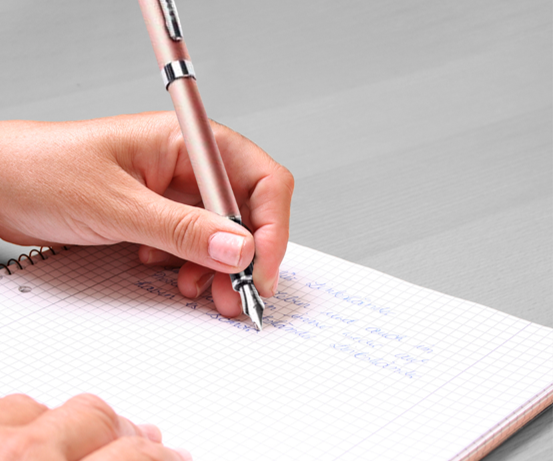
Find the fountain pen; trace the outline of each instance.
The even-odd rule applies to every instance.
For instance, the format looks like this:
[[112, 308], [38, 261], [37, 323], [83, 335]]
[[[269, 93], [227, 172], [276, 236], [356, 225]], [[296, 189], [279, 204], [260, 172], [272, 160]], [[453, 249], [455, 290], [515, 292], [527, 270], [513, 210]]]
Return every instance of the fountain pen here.
[[[237, 203], [198, 90], [194, 68], [184, 41], [181, 25], [174, 0], [139, 0], [140, 5], [165, 87], [171, 97], [204, 206], [208, 210], [243, 225]], [[253, 282], [253, 260], [247, 269], [237, 274], [230, 274], [233, 289], [240, 294], [243, 312], [250, 317], [257, 330], [261, 330], [264, 304]]]

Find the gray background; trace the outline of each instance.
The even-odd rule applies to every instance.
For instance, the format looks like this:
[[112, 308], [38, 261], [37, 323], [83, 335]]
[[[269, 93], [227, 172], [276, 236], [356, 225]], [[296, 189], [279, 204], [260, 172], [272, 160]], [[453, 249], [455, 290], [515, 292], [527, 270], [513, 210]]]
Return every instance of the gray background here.
[[[552, 242], [552, 8], [550, 0], [291, 1], [287, 0], [177, 1], [206, 107], [210, 116], [248, 136], [293, 172], [297, 185], [292, 209], [291, 240], [447, 293], [467, 299], [552, 327]], [[169, 98], [163, 89], [139, 9], [135, 1], [1, 0], [0, 5], [0, 119], [68, 120], [172, 108]], [[490, 460], [552, 459], [553, 415], [551, 409], [485, 459]], [[0, 241], [0, 262], [23, 251]]]

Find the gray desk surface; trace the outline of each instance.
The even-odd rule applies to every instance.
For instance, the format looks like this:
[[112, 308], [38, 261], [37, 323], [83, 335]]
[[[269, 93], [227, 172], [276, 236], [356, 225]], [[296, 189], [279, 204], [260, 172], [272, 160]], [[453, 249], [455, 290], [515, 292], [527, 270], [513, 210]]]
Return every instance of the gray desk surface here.
[[[291, 240], [387, 272], [412, 282], [470, 300], [552, 327], [552, 297], [552, 6], [550, 0], [518, 0], [322, 1], [223, 1], [177, 0], [208, 114], [248, 136], [294, 173], [297, 182], [291, 228]], [[172, 108], [158, 77], [151, 49], [136, 2], [53, 0], [3, 0], [0, 5], [0, 119], [67, 120]], [[553, 423], [551, 409], [486, 458], [490, 460], [553, 459]], [[22, 249], [0, 244], [0, 260], [20, 253]]]

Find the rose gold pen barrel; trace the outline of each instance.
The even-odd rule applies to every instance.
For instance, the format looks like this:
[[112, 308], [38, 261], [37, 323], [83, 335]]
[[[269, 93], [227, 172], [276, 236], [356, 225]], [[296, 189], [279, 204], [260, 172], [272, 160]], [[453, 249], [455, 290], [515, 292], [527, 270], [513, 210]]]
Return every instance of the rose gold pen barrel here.
[[[229, 180], [198, 90], [196, 81], [194, 77], [178, 78], [168, 83], [167, 89], [172, 99], [188, 153], [194, 172], [205, 208], [222, 216], [239, 217], [240, 213]], [[180, 31], [180, 26], [176, 12], [171, 16], [171, 11], [164, 13], [159, 0], [139, 0], [140, 5], [160, 70], [172, 63], [183, 61], [190, 63], [190, 58]], [[171, 25], [167, 19], [173, 17], [175, 21], [175, 29], [174, 38], [171, 37]]]
[[185, 143], [192, 165], [205, 208], [222, 216], [235, 217], [240, 217], [240, 213], [220, 154], [199, 94], [195, 80], [190, 78], [176, 80], [168, 89], [171, 96], [183, 135]]
[[[140, 5], [164, 83], [171, 96], [188, 153], [198, 185], [204, 206], [208, 210], [229, 218], [235, 222], [242, 224], [238, 207], [221, 157], [197, 88], [194, 70], [183, 39], [181, 27], [174, 0], [139, 0]], [[249, 316], [258, 330], [262, 330], [264, 304], [253, 282], [253, 261], [244, 271], [230, 276], [233, 289], [240, 294], [243, 312]]]

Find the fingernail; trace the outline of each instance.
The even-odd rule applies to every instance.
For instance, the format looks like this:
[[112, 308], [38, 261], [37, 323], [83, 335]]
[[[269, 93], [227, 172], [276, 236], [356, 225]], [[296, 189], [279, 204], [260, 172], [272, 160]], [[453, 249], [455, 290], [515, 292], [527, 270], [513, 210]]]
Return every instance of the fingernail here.
[[161, 443], [162, 437], [161, 430], [157, 426], [150, 424], [140, 424], [138, 426], [143, 436], [156, 443]]
[[241, 297], [238, 297], [236, 304], [235, 311], [236, 312], [231, 312], [231, 318], [237, 317], [243, 313], [243, 306]]
[[276, 293], [278, 288], [279, 279], [279, 275], [277, 275], [276, 279], [274, 281], [272, 288], [272, 295], [273, 297]]
[[213, 273], [208, 273], [201, 277], [196, 284], [197, 292], [196, 297], [199, 297], [204, 291], [208, 289], [212, 282], [214, 278], [215, 274]]
[[234, 234], [222, 232], [218, 232], [211, 236], [209, 241], [208, 252], [211, 258], [215, 260], [231, 266], [235, 266], [239, 263], [242, 251], [245, 241], [244, 237]]
[[192, 456], [188, 450], [181, 448], [177, 448], [172, 450], [174, 451], [180, 455], [183, 461], [193, 461], [193, 460]]
[[163, 251], [153, 248], [149, 250], [148, 256], [146, 264], [162, 264], [169, 261], [170, 255], [167, 253]]

